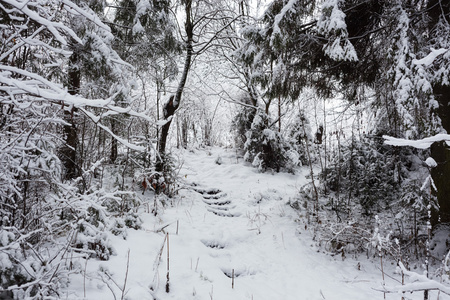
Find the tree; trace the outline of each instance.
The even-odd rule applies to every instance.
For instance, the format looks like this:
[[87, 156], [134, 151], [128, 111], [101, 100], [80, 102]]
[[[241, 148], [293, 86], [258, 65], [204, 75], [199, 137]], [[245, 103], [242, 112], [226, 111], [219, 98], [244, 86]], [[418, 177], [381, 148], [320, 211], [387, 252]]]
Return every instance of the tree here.
[[[79, 163], [80, 151], [77, 144], [79, 137], [75, 133], [78, 115], [83, 116], [129, 147], [138, 150], [143, 149], [128, 142], [113, 133], [102, 123], [103, 117], [126, 113], [131, 116], [150, 119], [130, 107], [125, 108], [115, 102], [120, 95], [127, 95], [126, 83], [115, 81], [112, 88], [104, 89], [109, 79], [105, 73], [109, 71], [115, 80], [128, 67], [109, 46], [112, 36], [108, 26], [101, 22], [97, 14], [82, 1], [78, 5], [70, 1], [45, 1], [33, 0], [25, 2], [12, 0], [0, 1], [1, 34], [0, 39], [0, 214], [1, 257], [6, 263], [1, 266], [0, 286], [8, 291], [8, 297], [25, 298], [44, 298], [51, 295], [59, 297], [57, 289], [59, 282], [68, 273], [62, 258], [73, 248], [82, 247], [93, 250], [92, 254], [101, 259], [107, 259], [112, 250], [101, 234], [101, 223], [106, 222], [104, 202], [98, 199], [109, 199], [100, 191], [94, 191], [90, 184], [96, 165], [85, 168]], [[68, 138], [70, 156], [75, 152], [77, 163], [73, 166], [74, 156], [67, 157], [69, 162], [65, 166], [58, 155]], [[80, 174], [76, 181], [65, 181]], [[55, 247], [56, 251], [47, 251], [47, 247]], [[88, 75], [96, 77], [94, 82]], [[86, 231], [88, 224], [92, 230]]]
[[205, 0], [201, 1], [182, 0], [181, 4], [184, 8], [184, 33], [182, 37], [184, 50], [184, 64], [175, 93], [168, 99], [163, 108], [163, 115], [164, 125], [162, 125], [158, 148], [161, 158], [157, 164], [156, 171], [163, 172], [164, 170], [167, 140], [169, 134], [169, 130], [175, 113], [178, 109], [181, 103], [183, 93], [193, 61], [197, 56], [203, 53], [211, 47], [214, 46], [214, 42], [219, 39], [222, 32], [235, 21], [237, 17], [227, 15], [228, 9], [223, 10], [220, 6], [221, 2], [210, 2]]
[[[148, 114], [154, 114], [148, 101], [148, 81], [154, 82], [156, 89], [156, 105], [155, 122], [143, 121], [141, 126], [136, 126], [135, 134], [140, 133], [146, 138], [145, 142], [149, 147], [159, 135], [159, 126], [153, 126], [159, 118], [159, 103], [162, 95], [166, 90], [166, 81], [174, 79], [177, 73], [176, 55], [181, 52], [181, 43], [175, 38], [176, 26], [172, 14], [170, 1], [162, 1], [120, 0], [109, 6], [114, 10], [114, 17], [111, 23], [115, 36], [114, 47], [128, 62], [134, 66], [134, 74], [140, 80], [144, 104], [139, 104]], [[153, 133], [149, 127], [157, 128]], [[113, 125], [118, 121], [111, 120]], [[150, 153], [144, 154], [149, 157]]]
[[[427, 5], [427, 9], [429, 20], [428, 25], [430, 44], [424, 48], [429, 51], [435, 49], [447, 50], [433, 60], [426, 70], [431, 79], [430, 80], [432, 86], [434, 102], [430, 102], [430, 106], [435, 109], [440, 122], [436, 122], [448, 133], [450, 132], [450, 108], [449, 104], [450, 90], [449, 74], [450, 70], [450, 2], [435, 0], [430, 0]], [[446, 179], [450, 174], [450, 148], [445, 142], [439, 142], [431, 145], [431, 155], [438, 163], [437, 167], [432, 169], [431, 174], [437, 189], [436, 194], [439, 204], [439, 213], [440, 221], [446, 223], [450, 223], [450, 193], [449, 186]], [[438, 216], [434, 216], [434, 221], [438, 221]]]
[[[372, 90], [374, 97], [370, 108], [378, 121], [370, 130], [377, 135], [388, 134], [399, 137], [420, 138], [445, 130], [448, 119], [448, 92], [449, 52], [438, 52], [450, 49], [448, 40], [449, 20], [449, 3], [440, 0], [420, 1], [363, 1], [329, 0], [323, 2], [317, 15], [313, 15], [314, 5], [310, 3], [302, 5], [301, 1], [273, 1], [262, 19], [264, 24], [263, 28], [249, 27], [247, 36], [249, 41], [246, 60], [252, 63], [263, 62], [267, 65], [260, 70], [271, 70], [272, 61], [281, 67], [272, 69], [281, 70], [281, 75], [271, 77], [280, 79], [277, 84], [266, 75], [258, 77], [260, 86], [270, 92], [277, 94], [277, 86], [282, 86], [278, 90], [284, 93], [291, 90], [294, 100], [303, 87], [312, 86], [322, 95], [326, 97], [340, 92], [350, 103], [357, 103], [366, 97], [363, 91]], [[438, 58], [427, 65], [419, 59], [425, 57], [432, 52]], [[432, 157], [440, 157], [442, 162], [442, 152], [437, 145], [432, 150]], [[440, 204], [450, 202], [442, 194], [449, 194], [445, 192], [438, 196]], [[447, 168], [443, 162], [441, 172], [446, 173]], [[269, 72], [259, 72], [259, 74], [273, 74]], [[440, 190], [447, 190], [443, 185]]]

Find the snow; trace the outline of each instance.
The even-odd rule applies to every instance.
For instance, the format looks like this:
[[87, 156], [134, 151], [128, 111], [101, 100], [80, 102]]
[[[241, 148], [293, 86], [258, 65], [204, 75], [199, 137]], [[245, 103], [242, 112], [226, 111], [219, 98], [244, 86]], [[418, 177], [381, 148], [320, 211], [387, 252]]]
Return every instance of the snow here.
[[263, 130], [263, 135], [268, 139], [266, 140], [272, 141], [276, 140], [276, 133], [272, 130], [266, 128], [266, 129]]
[[432, 48], [431, 47], [431, 52], [425, 57], [421, 59], [418, 60], [414, 59], [412, 63], [416, 65], [423, 65], [427, 66], [431, 65], [438, 56], [450, 50], [446, 49], [442, 49], [444, 48], [438, 49], [437, 50]]
[[448, 134], [437, 134], [437, 135], [419, 140], [412, 140], [396, 138], [384, 135], [383, 137], [385, 140], [384, 144], [395, 146], [410, 146], [419, 149], [427, 149], [435, 142], [445, 141], [448, 143], [450, 140], [450, 135]]
[[273, 28], [273, 32], [271, 37], [270, 44], [273, 45], [273, 42], [276, 35], [280, 35], [281, 34], [281, 30], [280, 29], [279, 24], [285, 16], [287, 12], [294, 9], [294, 5], [296, 4], [297, 0], [289, 0], [289, 1], [282, 9], [279, 14], [276, 15], [274, 19]]
[[27, 15], [29, 18], [46, 27], [61, 44], [66, 45], [67, 43], [66, 39], [61, 35], [58, 29], [62, 28], [66, 31], [78, 42], [82, 44], [82, 42], [79, 38], [70, 28], [66, 27], [61, 23], [53, 22], [46, 19], [42, 17], [36, 12], [32, 10], [28, 7], [28, 4], [24, 4], [23, 2], [11, 0], [5, 0], [5, 3]]
[[[323, 3], [323, 10], [327, 9], [331, 9], [331, 13], [329, 18], [329, 22], [319, 23], [318, 27], [325, 32], [330, 32], [333, 30], [343, 29], [346, 30], [345, 15], [338, 7], [340, 1], [336, 0], [328, 0]], [[319, 20], [323, 22], [323, 18]]]
[[136, 6], [136, 18], [138, 18], [144, 15], [145, 15], [146, 12], [152, 9], [152, 6], [148, 0], [139, 0]]
[[398, 285], [394, 287], [386, 287], [385, 291], [394, 292], [405, 292], [423, 290], [440, 290], [450, 296], [450, 288], [436, 281], [431, 280], [425, 275], [421, 275], [410, 271], [406, 269], [402, 262], [399, 262], [399, 269], [407, 276], [411, 277], [412, 282], [404, 285]]
[[338, 61], [340, 60], [357, 61], [358, 59], [355, 49], [348, 39], [348, 34], [345, 19], [345, 13], [339, 8], [340, 0], [327, 0], [322, 3], [322, 13], [317, 23], [318, 32], [324, 35], [329, 41], [324, 45], [323, 49], [326, 55], [333, 59]]
[[[207, 150], [192, 150], [179, 153], [183, 160], [179, 175], [183, 178], [185, 186], [157, 216], [147, 212], [144, 204], [142, 217], [144, 230], [128, 230], [126, 240], [119, 236], [110, 236], [111, 243], [118, 254], [107, 261], [87, 260], [74, 258], [76, 264], [86, 271], [86, 277], [83, 273], [71, 275], [71, 282], [62, 295], [64, 299], [121, 299], [121, 288], [126, 284], [124, 299], [157, 299], [161, 300], [176, 299], [214, 300], [247, 299], [263, 300], [334, 299], [358, 300], [363, 299], [383, 299], [383, 293], [376, 289], [395, 293], [386, 295], [386, 299], [399, 299], [397, 282], [386, 276], [385, 286], [379, 269], [379, 259], [374, 262], [361, 257], [342, 259], [340, 255], [334, 257], [324, 254], [313, 242], [311, 229], [305, 229], [305, 218], [287, 204], [290, 199], [297, 196], [299, 188], [307, 182], [306, 171], [301, 171], [296, 175], [281, 173], [276, 174], [260, 173], [237, 157], [234, 150], [214, 148]], [[384, 269], [393, 279], [401, 280], [400, 275], [394, 274], [396, 266], [386, 263]], [[141, 197], [151, 205], [156, 199], [152, 193], [147, 192]], [[166, 293], [166, 273], [169, 264], [170, 292]], [[422, 293], [408, 294], [406, 299], [423, 299]], [[437, 292], [432, 291], [429, 299], [436, 299]], [[234, 287], [230, 276], [234, 271]], [[220, 165], [216, 163], [218, 156], [222, 160]], [[441, 293], [440, 299], [450, 299]], [[400, 291], [409, 290], [407, 285]], [[166, 250], [169, 243], [169, 258]], [[407, 284], [418, 284], [413, 281]]]
[[139, 20], [137, 20], [135, 25], [134, 25], [132, 30], [133, 34], [136, 34], [143, 33], [145, 30], [141, 24]]
[[425, 163], [426, 163], [428, 167], [433, 168], [437, 166], [437, 162], [431, 157], [430, 157], [426, 159]]
[[[82, 40], [78, 37], [72, 29], [66, 26], [60, 22], [56, 22], [49, 20], [41, 15], [35, 11], [33, 6], [40, 6], [35, 3], [28, 3], [31, 1], [26, 1], [5, 0], [3, 1], [12, 7], [11, 11], [15, 9], [25, 14], [26, 16], [47, 28], [55, 38], [59, 42], [63, 45], [67, 45], [67, 41], [61, 32], [65, 32], [73, 39], [81, 44], [83, 44]], [[72, 2], [67, 0], [61, 0], [62, 5], [56, 4], [56, 7], [60, 7], [64, 9], [73, 14], [83, 15], [87, 20], [93, 23], [109, 33], [112, 36], [110, 32], [110, 28], [102, 22], [96, 14], [92, 14], [82, 9]], [[51, 7], [51, 4], [46, 4], [47, 7]], [[33, 7], [32, 10], [29, 6]]]

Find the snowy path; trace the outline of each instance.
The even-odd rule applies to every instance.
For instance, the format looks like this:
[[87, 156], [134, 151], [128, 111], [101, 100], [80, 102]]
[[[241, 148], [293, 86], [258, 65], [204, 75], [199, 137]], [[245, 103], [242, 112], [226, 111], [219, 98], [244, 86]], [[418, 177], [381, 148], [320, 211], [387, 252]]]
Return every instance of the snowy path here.
[[[364, 299], [379, 299], [383, 295], [367, 288], [367, 284], [357, 284], [368, 281], [367, 274], [356, 274], [356, 261], [336, 262], [331, 257], [316, 253], [309, 236], [299, 240], [298, 226], [294, 221], [300, 217], [285, 204], [289, 198], [294, 196], [305, 181], [305, 175], [278, 174], [274, 175], [257, 173], [255, 169], [237, 164], [234, 152], [224, 153], [221, 149], [209, 156], [204, 153], [200, 156], [189, 153], [185, 158], [186, 181], [197, 185], [192, 189], [200, 193], [194, 194], [190, 191], [184, 191], [185, 198], [192, 203], [189, 213], [190, 217], [186, 225], [180, 225], [180, 236], [171, 238], [180, 248], [179, 254], [180, 262], [192, 260], [194, 274], [190, 274], [192, 270], [181, 267], [179, 272], [186, 272], [186, 277], [193, 281], [190, 285], [177, 286], [175, 278], [172, 282], [175, 295], [172, 297], [160, 296], [169, 299], [182, 299], [181, 295], [190, 295], [194, 299]], [[218, 165], [214, 163], [220, 153], [224, 164]], [[234, 268], [235, 279], [233, 290], [231, 276]], [[381, 281], [381, 277], [369, 279]], [[178, 288], [183, 289], [182, 293], [178, 294]], [[203, 210], [200, 200], [205, 203]], [[203, 245], [199, 245], [195, 241], [201, 241]]]
[[[83, 299], [85, 289], [87, 299], [116, 299], [121, 299], [121, 288], [127, 274], [126, 295], [125, 299], [164, 299], [265, 300], [344, 299], [348, 300], [369, 299], [383, 299], [383, 294], [373, 289], [381, 287], [381, 274], [372, 262], [365, 260], [358, 261], [350, 258], [343, 261], [341, 257], [331, 257], [320, 252], [313, 244], [310, 232], [305, 227], [305, 217], [300, 215], [286, 204], [290, 197], [294, 197], [305, 182], [305, 174], [261, 174], [251, 167], [243, 166], [242, 161], [236, 162], [234, 152], [213, 148], [211, 155], [204, 151], [183, 154], [185, 162], [180, 173], [184, 178], [187, 188], [180, 191], [180, 199], [176, 199], [174, 205], [167, 207], [163, 213], [156, 217], [151, 214], [143, 214], [145, 231], [130, 231], [127, 240], [113, 237], [117, 255], [107, 262], [88, 261], [86, 283], [80, 275], [74, 279], [66, 299]], [[159, 259], [166, 232], [169, 234], [170, 274], [170, 293], [165, 293], [166, 281], [167, 254], [165, 246]], [[98, 272], [99, 266], [107, 266], [118, 286], [99, 280]], [[423, 294], [407, 294], [407, 299], [423, 299]], [[401, 299], [400, 295], [390, 294], [386, 299]], [[214, 163], [219, 154], [222, 158], [222, 165]], [[130, 261], [127, 273], [127, 255], [130, 250]], [[231, 283], [234, 271], [234, 288]], [[392, 281], [386, 281], [391, 285], [397, 285]], [[392, 270], [393, 266], [385, 266]], [[448, 299], [441, 295], [441, 299]]]

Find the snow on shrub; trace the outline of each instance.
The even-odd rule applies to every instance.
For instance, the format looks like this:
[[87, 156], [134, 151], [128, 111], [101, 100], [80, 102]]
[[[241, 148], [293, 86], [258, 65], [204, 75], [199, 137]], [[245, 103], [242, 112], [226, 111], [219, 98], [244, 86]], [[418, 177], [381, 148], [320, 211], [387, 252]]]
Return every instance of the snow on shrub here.
[[244, 159], [249, 162], [260, 171], [263, 172], [269, 169], [278, 172], [282, 170], [293, 172], [299, 161], [299, 155], [289, 144], [279, 132], [272, 130], [268, 128], [270, 122], [269, 118], [262, 110], [258, 110], [254, 118], [250, 129], [246, 133], [246, 141], [244, 145], [245, 154]]

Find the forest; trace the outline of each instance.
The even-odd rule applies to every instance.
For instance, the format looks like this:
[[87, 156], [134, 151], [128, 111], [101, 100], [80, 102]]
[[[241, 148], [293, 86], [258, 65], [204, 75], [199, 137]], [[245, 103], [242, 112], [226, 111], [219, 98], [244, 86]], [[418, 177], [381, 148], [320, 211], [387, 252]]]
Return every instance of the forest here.
[[[172, 216], [171, 208], [188, 207], [195, 197], [217, 216], [246, 218], [253, 234], [265, 235], [265, 227], [279, 219], [264, 212], [249, 213], [237, 199], [218, 202], [229, 188], [228, 197], [252, 197], [252, 208], [279, 209], [294, 231], [303, 230], [322, 256], [357, 262], [361, 255], [377, 263], [385, 283], [385, 264], [393, 265], [400, 283], [397, 287], [377, 286], [373, 299], [394, 295], [399, 299], [435, 299], [450, 296], [450, 115], [450, 0], [0, 0], [0, 299], [90, 299], [85, 290], [74, 296], [67, 295], [74, 278], [88, 278], [88, 260], [106, 263], [118, 255], [113, 240], [148, 231], [150, 221], [164, 225], [153, 233], [156, 270], [167, 260], [167, 282], [147, 288], [145, 296], [126, 292], [128, 265], [134, 251], [129, 249], [125, 279], [120, 283], [101, 264], [95, 273], [107, 287], [101, 299], [253, 299], [208, 290], [207, 297], [189, 287], [190, 297], [169, 288], [169, 236], [164, 226], [182, 231], [181, 217]], [[257, 276], [258, 271], [222, 270], [226, 276], [235, 279]], [[254, 299], [329, 299], [321, 292], [312, 298], [283, 294]], [[192, 253], [191, 269], [198, 273], [199, 260]], [[288, 183], [296, 187], [290, 194], [281, 194]], [[221, 244], [201, 242], [210, 248], [227, 248]], [[267, 189], [255, 192], [261, 179]], [[288, 234], [280, 232], [284, 249]], [[215, 280], [201, 273], [203, 283]], [[232, 214], [232, 204], [242, 211]], [[202, 186], [202, 180], [216, 186]], [[210, 159], [211, 167], [201, 167]], [[231, 183], [236, 176], [241, 185]], [[162, 254], [166, 242], [167, 258]], [[175, 298], [163, 298], [172, 292]], [[229, 173], [221, 172], [230, 165]]]

